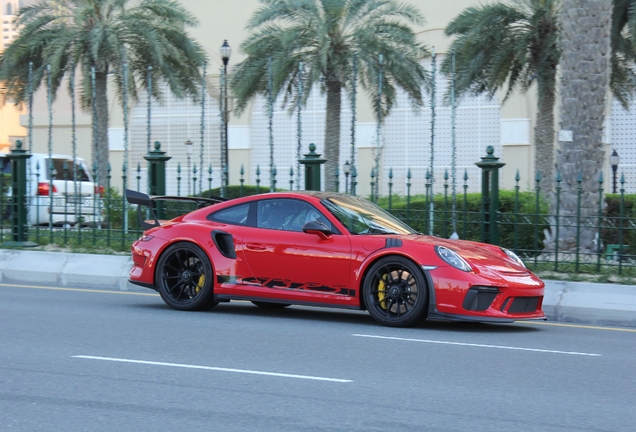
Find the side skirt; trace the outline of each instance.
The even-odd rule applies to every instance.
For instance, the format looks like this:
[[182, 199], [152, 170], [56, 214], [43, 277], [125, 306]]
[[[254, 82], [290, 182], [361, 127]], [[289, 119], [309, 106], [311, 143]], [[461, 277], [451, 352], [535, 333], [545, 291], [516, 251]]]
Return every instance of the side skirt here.
[[256, 297], [245, 296], [227, 295], [216, 295], [215, 293], [214, 297], [216, 302], [228, 302], [232, 300], [249, 301], [259, 301], [264, 302], [285, 304], [305, 306], [322, 307], [343, 309], [356, 310], [361, 310], [360, 307], [354, 306], [347, 306], [337, 305], [325, 303], [305, 302], [301, 302], [297, 301], [292, 302], [284, 300], [268, 298]]

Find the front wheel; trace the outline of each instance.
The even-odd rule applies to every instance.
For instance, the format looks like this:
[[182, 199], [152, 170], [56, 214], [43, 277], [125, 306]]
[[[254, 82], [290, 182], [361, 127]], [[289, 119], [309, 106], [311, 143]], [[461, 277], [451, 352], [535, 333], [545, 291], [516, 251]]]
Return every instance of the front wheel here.
[[406, 327], [415, 325], [425, 319], [428, 293], [425, 280], [421, 270], [411, 261], [402, 257], [395, 256], [381, 259], [370, 268], [364, 281], [363, 289], [366, 306], [370, 314], [375, 320], [384, 325], [394, 327]]
[[178, 310], [189, 311], [206, 310], [216, 306], [217, 302], [214, 301], [213, 286], [214, 281], [212, 267], [208, 258], [204, 251], [194, 244], [181, 242], [173, 244], [164, 251], [157, 264], [156, 271], [156, 286], [164, 302], [173, 308]]

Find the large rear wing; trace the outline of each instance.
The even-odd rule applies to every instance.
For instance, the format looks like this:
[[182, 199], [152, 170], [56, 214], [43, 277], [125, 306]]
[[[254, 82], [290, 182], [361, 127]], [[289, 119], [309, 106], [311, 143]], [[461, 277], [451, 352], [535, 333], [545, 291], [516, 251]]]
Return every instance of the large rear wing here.
[[[143, 193], [127, 189], [126, 188], [125, 194], [126, 198], [129, 203], [138, 205], [137, 213], [140, 226], [145, 230], [162, 225], [161, 224], [155, 210], [157, 207], [157, 201], [174, 201], [195, 202], [198, 209], [222, 202], [227, 200], [227, 198], [213, 196], [208, 198], [200, 197], [159, 196], [150, 196]], [[142, 213], [142, 207], [146, 207], [148, 210], [153, 222], [151, 223], [144, 219]]]

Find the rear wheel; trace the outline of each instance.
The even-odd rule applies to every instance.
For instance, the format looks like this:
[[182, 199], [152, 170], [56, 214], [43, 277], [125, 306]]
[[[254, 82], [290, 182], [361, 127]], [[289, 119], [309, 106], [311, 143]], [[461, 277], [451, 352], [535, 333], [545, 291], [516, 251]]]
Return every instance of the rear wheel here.
[[425, 280], [421, 270], [410, 260], [396, 256], [381, 259], [370, 268], [365, 279], [363, 289], [366, 306], [371, 316], [381, 324], [394, 327], [406, 327], [414, 325], [426, 318], [426, 307], [428, 293]]
[[253, 304], [261, 308], [268, 309], [281, 309], [290, 306], [290, 304], [282, 303], [265, 302], [261, 301], [252, 301]]
[[158, 261], [156, 269], [156, 284], [159, 292], [165, 303], [177, 310], [192, 311], [209, 309], [218, 303], [214, 301], [213, 288], [213, 273], [211, 264], [206, 254], [196, 245], [189, 243], [176, 243], [167, 248]]

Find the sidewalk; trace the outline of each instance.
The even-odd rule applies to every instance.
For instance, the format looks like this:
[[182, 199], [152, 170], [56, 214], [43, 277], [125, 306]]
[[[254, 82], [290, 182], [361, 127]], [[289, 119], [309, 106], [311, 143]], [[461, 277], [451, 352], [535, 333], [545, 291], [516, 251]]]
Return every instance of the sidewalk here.
[[[66, 287], [79, 287], [89, 285], [96, 288], [128, 291], [147, 290], [128, 283], [128, 272], [132, 265], [131, 256], [99, 255], [0, 249], [0, 282], [9, 283], [35, 283]], [[549, 321], [557, 322], [578, 323], [590, 325], [608, 325], [628, 327], [636, 327], [636, 286], [630, 285], [604, 284], [545, 280], [546, 286], [543, 308]]]

